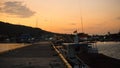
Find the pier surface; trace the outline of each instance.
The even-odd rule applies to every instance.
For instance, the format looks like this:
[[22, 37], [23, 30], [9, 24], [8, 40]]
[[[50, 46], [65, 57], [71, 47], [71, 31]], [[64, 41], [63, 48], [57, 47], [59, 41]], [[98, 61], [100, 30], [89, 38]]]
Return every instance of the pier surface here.
[[1, 53], [0, 56], [0, 68], [65, 68], [63, 63], [57, 54], [54, 50], [50, 45], [52, 45], [48, 42], [40, 42], [38, 43], [32, 44], [29, 46], [28, 46], [21, 48], [9, 51], [10, 52]]

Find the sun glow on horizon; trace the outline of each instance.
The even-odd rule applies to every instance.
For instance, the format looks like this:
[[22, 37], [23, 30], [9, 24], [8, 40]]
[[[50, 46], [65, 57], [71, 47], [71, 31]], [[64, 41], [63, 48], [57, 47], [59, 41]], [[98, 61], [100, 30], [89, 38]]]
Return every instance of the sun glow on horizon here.
[[[0, 20], [5, 22], [9, 22], [13, 24], [17, 24], [24, 25], [28, 26], [41, 28], [41, 29], [53, 32], [64, 33], [71, 33], [75, 30], [76, 30], [77, 28], [78, 32], [82, 32], [81, 19], [81, 15], [82, 17], [84, 31], [85, 33], [94, 34], [104, 34], [108, 32], [112, 32], [114, 33], [119, 31], [120, 29], [120, 8], [120, 1], [118, 0], [102, 0], [98, 1], [94, 0], [57, 0], [20, 0], [12, 0], [14, 1], [8, 0], [3, 0], [0, 6]], [[11, 4], [12, 2], [13, 6]], [[18, 11], [19, 9], [20, 11], [20, 12]], [[23, 3], [20, 3], [21, 2]], [[15, 5], [17, 6], [14, 6]], [[11, 11], [8, 11], [9, 10]]]

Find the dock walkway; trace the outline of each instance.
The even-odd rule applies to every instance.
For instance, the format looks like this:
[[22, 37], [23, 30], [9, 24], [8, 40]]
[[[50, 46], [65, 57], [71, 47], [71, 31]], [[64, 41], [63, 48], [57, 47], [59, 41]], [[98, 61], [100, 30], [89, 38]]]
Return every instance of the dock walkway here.
[[21, 48], [9, 51], [10, 52], [7, 52], [0, 54], [0, 68], [65, 68], [63, 63], [57, 54], [54, 50], [50, 45], [52, 45], [48, 42], [40, 42], [38, 43], [32, 44], [29, 46], [28, 46]]

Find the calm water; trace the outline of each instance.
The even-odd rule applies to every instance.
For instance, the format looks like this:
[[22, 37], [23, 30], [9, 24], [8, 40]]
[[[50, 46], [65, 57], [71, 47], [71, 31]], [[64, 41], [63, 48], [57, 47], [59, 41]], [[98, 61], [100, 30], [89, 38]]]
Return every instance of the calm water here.
[[24, 47], [29, 45], [30, 44], [26, 44], [20, 43], [22, 44], [14, 43], [0, 43], [0, 53], [3, 52], [14, 49]]
[[97, 42], [96, 44], [99, 51], [99, 53], [101, 53], [105, 55], [110, 56], [110, 57], [120, 59], [120, 42]]

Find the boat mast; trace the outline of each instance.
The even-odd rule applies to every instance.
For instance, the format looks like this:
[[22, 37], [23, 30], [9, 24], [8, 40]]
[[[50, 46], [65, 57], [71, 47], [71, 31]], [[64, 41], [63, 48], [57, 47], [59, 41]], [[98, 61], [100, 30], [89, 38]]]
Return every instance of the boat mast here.
[[81, 15], [81, 21], [82, 33], [84, 33], [83, 29], [83, 25], [82, 14]]
[[81, 2], [80, 3], [80, 11], [81, 23], [81, 30], [82, 28], [81, 32], [84, 33], [83, 24], [83, 18], [82, 13]]

